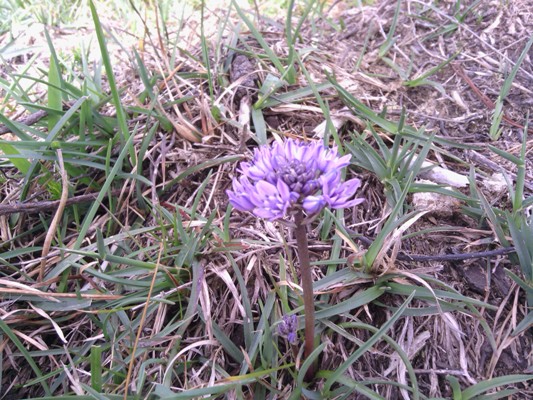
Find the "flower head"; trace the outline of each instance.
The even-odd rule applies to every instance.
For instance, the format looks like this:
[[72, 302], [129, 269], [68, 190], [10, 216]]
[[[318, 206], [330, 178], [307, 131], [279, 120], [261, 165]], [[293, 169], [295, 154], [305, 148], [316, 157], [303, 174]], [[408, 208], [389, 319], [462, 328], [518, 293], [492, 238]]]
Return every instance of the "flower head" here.
[[278, 326], [278, 332], [281, 336], [286, 337], [290, 344], [296, 344], [297, 340], [298, 320], [296, 314], [290, 315], [284, 315], [282, 320]]
[[326, 206], [333, 208], [341, 208], [350, 207], [361, 203], [364, 199], [352, 198], [362, 182], [358, 179], [352, 179], [345, 182], [341, 182], [341, 170], [349, 164], [351, 155], [339, 156], [336, 146], [330, 149], [318, 142], [305, 142], [289, 139], [283, 143], [276, 142], [271, 146], [265, 146], [255, 149], [252, 161], [241, 163], [239, 170], [241, 176], [233, 179], [233, 190], [227, 190], [228, 196], [234, 207], [242, 211], [249, 211], [258, 216], [272, 220], [283, 218], [292, 210], [298, 207], [303, 208], [310, 216], [319, 212]]

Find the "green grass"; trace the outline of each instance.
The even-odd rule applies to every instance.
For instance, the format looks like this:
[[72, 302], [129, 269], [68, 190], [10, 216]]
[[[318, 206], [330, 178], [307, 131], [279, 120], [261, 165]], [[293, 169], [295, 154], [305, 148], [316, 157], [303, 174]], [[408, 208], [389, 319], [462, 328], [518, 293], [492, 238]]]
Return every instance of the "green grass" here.
[[[509, 182], [505, 200], [495, 201], [480, 185], [485, 172], [466, 161], [465, 152], [481, 146], [450, 139], [414, 123], [407, 108], [393, 116], [353, 93], [337, 71], [321, 70], [331, 59], [329, 53], [305, 37], [321, 24], [332, 25], [322, 14], [327, 5], [318, 2], [290, 1], [275, 19], [263, 18], [234, 0], [221, 12], [212, 5], [189, 7], [169, 1], [154, 5], [134, 2], [4, 2], [0, 11], [5, 14], [0, 29], [8, 34], [21, 24], [45, 22], [43, 54], [19, 49], [15, 38], [0, 50], [3, 74], [0, 80], [0, 124], [10, 128], [11, 138], [0, 136], [0, 202], [12, 204], [61, 200], [64, 190], [70, 200], [91, 192], [93, 199], [32, 213], [0, 215], [0, 294], [2, 298], [0, 374], [2, 393], [22, 398], [143, 399], [249, 398], [326, 399], [350, 398], [356, 393], [366, 398], [459, 399], [496, 398], [518, 394], [531, 375], [518, 374], [466, 376], [476, 369], [458, 362], [448, 368], [464, 374], [439, 376], [437, 393], [430, 393], [425, 362], [435, 362], [433, 349], [449, 344], [461, 352], [472, 351], [464, 327], [471, 327], [496, 353], [504, 350], [496, 315], [513, 307], [518, 323], [505, 325], [509, 339], [526, 334], [532, 323], [533, 224], [528, 213], [533, 201], [528, 188], [528, 138], [522, 140], [518, 152], [492, 145], [490, 151], [515, 167], [517, 180]], [[310, 225], [315, 278], [317, 347], [306, 361], [299, 346], [292, 347], [276, 332], [283, 315], [296, 314], [302, 329], [304, 315], [297, 260], [289, 230], [280, 225], [251, 220], [229, 207], [225, 193], [238, 162], [246, 158], [253, 147], [284, 136], [310, 137], [309, 124], [326, 121], [323, 140], [353, 157], [345, 175], [363, 177], [367, 202], [355, 210], [326, 211]], [[400, 256], [424, 240], [439, 240], [441, 232], [467, 232], [460, 240], [487, 248], [515, 246], [506, 265], [507, 274], [517, 286], [517, 305], [494, 305], [488, 298], [466, 292], [437, 266], [405, 261]], [[364, 69], [363, 59], [374, 50], [382, 65], [407, 90], [433, 90], [447, 95], [447, 86], [438, 79], [457, 54], [435, 61], [413, 77], [394, 62], [401, 37], [398, 32], [405, 18], [428, 20], [437, 36], [452, 38], [471, 13], [458, 3], [451, 13], [455, 25], [438, 25], [435, 5], [407, 15], [401, 2], [393, 2], [387, 33], [380, 42], [362, 34], [356, 70]], [[251, 124], [245, 138], [239, 120], [239, 105], [233, 103], [227, 54], [246, 54], [256, 63], [262, 83], [250, 107]], [[414, 208], [412, 198], [415, 193], [452, 197], [460, 201], [472, 227]], [[470, 188], [455, 188], [419, 181], [427, 159], [437, 160], [470, 178]], [[65, 51], [54, 26], [72, 27], [92, 32], [91, 46]], [[499, 93], [502, 103], [519, 71], [525, 49]], [[345, 107], [364, 127], [334, 121], [340, 107]], [[44, 111], [44, 117], [29, 126], [20, 122], [23, 115]], [[316, 361], [319, 369], [314, 382], [305, 382], [305, 372]], [[272, 128], [269, 117], [282, 118], [281, 128]], [[413, 345], [414, 336], [423, 341], [420, 349]], [[53, 238], [49, 252], [44, 238]], [[501, 120], [490, 125], [498, 132]], [[388, 363], [396, 366], [385, 374]], [[275, 37], [266, 28], [277, 29]]]

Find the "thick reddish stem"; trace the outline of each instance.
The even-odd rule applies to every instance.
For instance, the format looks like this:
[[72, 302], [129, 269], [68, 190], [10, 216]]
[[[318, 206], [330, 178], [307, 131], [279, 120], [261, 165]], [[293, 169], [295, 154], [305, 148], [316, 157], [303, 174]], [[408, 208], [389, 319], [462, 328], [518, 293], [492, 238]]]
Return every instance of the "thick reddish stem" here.
[[[300, 269], [302, 284], [305, 318], [305, 328], [304, 332], [305, 336], [304, 351], [305, 360], [308, 358], [314, 349], [314, 342], [315, 308], [313, 290], [313, 283], [309, 255], [309, 251], [306, 226], [303, 222], [304, 218], [303, 212], [299, 210], [295, 216], [295, 234], [300, 265]], [[309, 368], [306, 374], [306, 380], [311, 380], [315, 374], [315, 364], [313, 363]]]

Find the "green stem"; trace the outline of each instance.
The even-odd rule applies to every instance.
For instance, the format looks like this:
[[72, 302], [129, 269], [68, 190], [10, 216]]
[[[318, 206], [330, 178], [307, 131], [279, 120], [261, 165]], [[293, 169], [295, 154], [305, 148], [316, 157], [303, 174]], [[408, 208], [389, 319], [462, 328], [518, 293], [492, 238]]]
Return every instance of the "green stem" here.
[[[309, 251], [306, 226], [303, 222], [304, 216], [302, 211], [298, 210], [295, 216], [295, 234], [300, 265], [304, 305], [305, 321], [305, 328], [304, 332], [305, 336], [304, 351], [305, 360], [308, 358], [314, 349], [314, 331], [315, 319], [314, 315], [315, 309], [313, 291], [313, 283], [309, 255]], [[313, 363], [306, 373], [306, 380], [312, 379], [315, 374], [315, 364]]]

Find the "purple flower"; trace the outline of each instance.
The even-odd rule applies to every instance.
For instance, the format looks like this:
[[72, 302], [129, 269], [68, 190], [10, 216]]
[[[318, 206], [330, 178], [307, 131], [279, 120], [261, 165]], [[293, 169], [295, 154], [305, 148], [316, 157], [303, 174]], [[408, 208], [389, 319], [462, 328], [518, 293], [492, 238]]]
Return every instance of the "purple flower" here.
[[281, 322], [278, 326], [278, 332], [281, 336], [286, 337], [290, 344], [296, 344], [297, 340], [298, 320], [296, 314], [290, 315], [284, 315]]
[[361, 183], [359, 179], [352, 179], [343, 183], [341, 179], [341, 170], [349, 164], [351, 156], [347, 155], [340, 157], [336, 147], [328, 148], [319, 142], [306, 142], [289, 139], [283, 143], [275, 142], [270, 146], [265, 146], [255, 149], [252, 161], [241, 163], [238, 171], [242, 176], [233, 179], [233, 190], [228, 190], [227, 194], [233, 206], [242, 211], [249, 211], [257, 216], [271, 220], [281, 219], [297, 208], [303, 208], [309, 216], [316, 214], [326, 206], [337, 209], [354, 206], [361, 203], [364, 199], [352, 199]]

